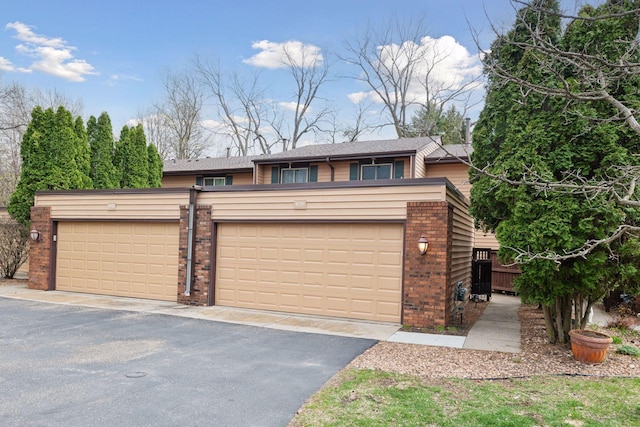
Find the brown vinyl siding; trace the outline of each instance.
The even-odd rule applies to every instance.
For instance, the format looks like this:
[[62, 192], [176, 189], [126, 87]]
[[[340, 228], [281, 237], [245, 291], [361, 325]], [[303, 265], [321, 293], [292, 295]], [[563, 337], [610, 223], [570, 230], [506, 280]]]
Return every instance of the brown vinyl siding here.
[[447, 178], [454, 186], [460, 190], [465, 197], [469, 198], [471, 185], [469, 182], [468, 169], [467, 165], [460, 163], [452, 163], [446, 164], [430, 164], [426, 166], [426, 178], [441, 177]]
[[251, 172], [239, 172], [241, 173], [225, 174], [217, 174], [213, 173], [209, 174], [202, 174], [171, 176], [163, 176], [162, 181], [162, 188], [189, 188], [196, 184], [197, 177], [221, 177], [232, 176], [232, 185], [253, 185], [253, 177]]
[[215, 220], [318, 220], [373, 220], [404, 219], [406, 215], [406, 200], [443, 200], [442, 186], [420, 186], [358, 187], [295, 190], [283, 190], [248, 192], [205, 192], [199, 194], [198, 203], [213, 206], [212, 215]]
[[196, 175], [190, 175], [188, 176], [163, 176], [162, 181], [162, 185], [161, 183], [162, 188], [187, 188], [192, 186], [196, 184]]
[[492, 233], [486, 233], [481, 230], [474, 230], [474, 247], [481, 248], [490, 248], [494, 250], [499, 250], [499, 244], [494, 234]]
[[50, 206], [52, 219], [82, 219], [86, 220], [105, 219], [112, 219], [116, 220], [128, 219], [141, 220], [145, 219], [162, 220], [179, 220], [179, 205], [189, 203], [189, 190], [168, 192], [158, 191], [148, 192], [112, 193], [96, 191], [84, 192], [45, 193], [36, 195], [36, 206]]
[[471, 276], [471, 260], [473, 244], [473, 221], [468, 212], [468, 203], [466, 199], [460, 197], [458, 193], [450, 189], [447, 191], [447, 199], [454, 207], [453, 216], [454, 214], [452, 258], [451, 279], [453, 285], [460, 281], [469, 287]]

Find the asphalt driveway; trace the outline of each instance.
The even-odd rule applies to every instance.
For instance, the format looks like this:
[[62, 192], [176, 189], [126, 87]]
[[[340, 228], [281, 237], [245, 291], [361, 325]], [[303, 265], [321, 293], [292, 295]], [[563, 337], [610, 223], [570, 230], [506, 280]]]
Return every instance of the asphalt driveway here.
[[374, 344], [372, 340], [284, 331], [171, 316], [89, 308], [0, 298], [0, 425], [44, 426], [282, 426], [287, 424], [305, 400], [357, 355]]

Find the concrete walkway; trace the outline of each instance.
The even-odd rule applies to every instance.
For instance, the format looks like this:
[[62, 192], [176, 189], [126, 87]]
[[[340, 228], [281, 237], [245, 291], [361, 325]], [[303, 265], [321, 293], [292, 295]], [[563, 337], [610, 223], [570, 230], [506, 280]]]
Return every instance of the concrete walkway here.
[[59, 291], [41, 291], [28, 289], [23, 285], [0, 285], [0, 297], [4, 297], [95, 308], [120, 310], [177, 316], [264, 327], [274, 329], [371, 339], [394, 342], [468, 349], [520, 353], [520, 325], [517, 314], [520, 303], [519, 297], [494, 294], [484, 312], [472, 328], [467, 337], [451, 335], [415, 333], [400, 331], [401, 324], [326, 318], [321, 317], [214, 306], [206, 307], [181, 305], [171, 302], [87, 294]]
[[518, 353], [522, 352], [521, 345], [521, 337], [520, 322], [518, 316], [518, 310], [521, 304], [520, 297], [498, 294], [494, 294], [483, 313], [468, 333], [464, 343], [463, 348], [467, 349]]

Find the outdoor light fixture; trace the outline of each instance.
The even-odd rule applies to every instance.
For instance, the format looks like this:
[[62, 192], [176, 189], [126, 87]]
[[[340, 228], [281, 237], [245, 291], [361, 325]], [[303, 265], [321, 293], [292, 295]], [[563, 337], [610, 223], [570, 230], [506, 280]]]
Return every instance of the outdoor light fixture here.
[[427, 239], [424, 233], [422, 233], [420, 238], [418, 241], [418, 248], [421, 255], [425, 255], [428, 249], [429, 244]]
[[40, 235], [39, 231], [37, 231], [34, 227], [30, 232], [30, 236], [31, 240], [36, 241], [38, 241]]

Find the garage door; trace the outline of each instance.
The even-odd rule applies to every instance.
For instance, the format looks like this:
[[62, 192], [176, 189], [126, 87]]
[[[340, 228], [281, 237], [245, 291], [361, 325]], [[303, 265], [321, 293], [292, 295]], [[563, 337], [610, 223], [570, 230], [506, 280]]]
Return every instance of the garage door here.
[[217, 270], [215, 288], [216, 304], [220, 305], [391, 322], [400, 322], [401, 301], [403, 229], [401, 224], [223, 224], [218, 225]]
[[58, 224], [56, 270], [56, 289], [69, 291], [172, 301], [177, 300], [178, 255], [178, 236], [179, 228], [177, 223], [77, 222], [61, 222]]

